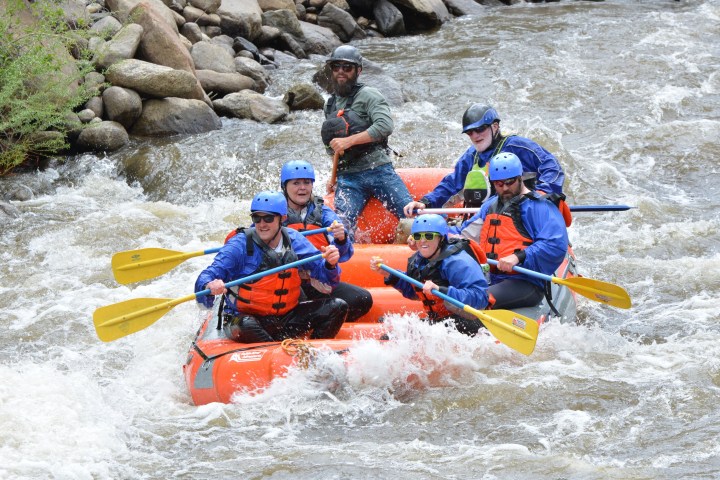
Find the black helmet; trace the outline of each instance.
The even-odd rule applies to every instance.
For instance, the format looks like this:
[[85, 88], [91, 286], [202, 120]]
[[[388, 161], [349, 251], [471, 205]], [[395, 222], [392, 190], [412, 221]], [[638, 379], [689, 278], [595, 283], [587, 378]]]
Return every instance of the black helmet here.
[[496, 121], [500, 121], [499, 116], [495, 110], [491, 106], [475, 103], [468, 108], [462, 116], [463, 133], [465, 133], [469, 130], [485, 125], [489, 125]]
[[358, 49], [353, 46], [349, 45], [341, 45], [334, 50], [329, 58], [326, 63], [341, 61], [354, 64], [358, 66], [358, 67], [362, 67], [362, 63], [363, 59]]

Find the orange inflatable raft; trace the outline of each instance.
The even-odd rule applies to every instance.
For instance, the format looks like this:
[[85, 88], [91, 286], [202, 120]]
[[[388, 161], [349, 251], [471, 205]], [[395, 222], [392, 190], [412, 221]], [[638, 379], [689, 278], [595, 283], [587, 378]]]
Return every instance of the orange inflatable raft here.
[[[211, 313], [198, 332], [189, 352], [187, 362], [183, 367], [184, 377], [194, 403], [200, 405], [215, 402], [230, 403], [236, 393], [262, 391], [276, 378], [285, 376], [290, 368], [305, 361], [304, 353], [311, 349], [328, 349], [341, 354], [356, 342], [366, 338], [383, 342], [387, 331], [381, 319], [388, 314], [419, 314], [423, 311], [421, 302], [406, 299], [394, 288], [384, 286], [382, 275], [370, 269], [370, 257], [381, 256], [385, 264], [405, 272], [408, 257], [413, 253], [406, 244], [387, 244], [396, 237], [397, 220], [374, 198], [365, 208], [359, 220], [359, 229], [369, 232], [375, 244], [355, 245], [355, 255], [347, 262], [342, 264], [342, 280], [368, 289], [373, 297], [373, 308], [356, 323], [346, 323], [334, 340], [303, 340], [257, 344], [240, 344], [225, 338], [223, 330], [217, 328], [217, 313]], [[415, 199], [432, 190], [449, 169], [423, 169], [403, 170], [399, 172]], [[552, 283], [552, 302], [561, 315], [561, 321], [575, 320], [575, 294], [566, 287]], [[543, 301], [539, 306], [516, 310], [521, 314], [543, 323], [552, 311], [547, 301]], [[555, 275], [560, 278], [576, 276], [574, 257], [570, 251]], [[332, 198], [325, 199], [332, 207]]]

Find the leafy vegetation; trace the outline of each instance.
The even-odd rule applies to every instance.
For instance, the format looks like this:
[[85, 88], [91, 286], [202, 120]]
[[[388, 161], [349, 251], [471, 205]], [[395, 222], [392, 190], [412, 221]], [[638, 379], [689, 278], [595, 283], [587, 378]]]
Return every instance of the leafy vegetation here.
[[77, 50], [85, 30], [71, 28], [66, 22], [63, 12], [54, 1], [43, 1], [27, 4], [22, 0], [0, 0], [0, 9], [6, 12], [0, 18], [0, 175], [5, 174], [22, 163], [39, 159], [67, 148], [67, 135], [70, 130], [78, 127], [67, 120], [75, 108], [89, 99], [94, 93], [81, 84], [84, 75], [92, 70], [92, 65], [79, 54], [79, 62], [70, 55], [71, 48]]

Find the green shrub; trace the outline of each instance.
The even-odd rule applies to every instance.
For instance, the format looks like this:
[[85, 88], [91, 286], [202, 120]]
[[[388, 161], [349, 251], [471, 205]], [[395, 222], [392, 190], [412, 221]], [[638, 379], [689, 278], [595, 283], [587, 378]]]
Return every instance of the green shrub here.
[[68, 147], [66, 139], [68, 131], [78, 127], [68, 123], [68, 117], [74, 109], [88, 100], [94, 94], [81, 84], [84, 75], [93, 68], [90, 62], [75, 60], [69, 53], [71, 49], [85, 53], [78, 49], [79, 39], [87, 33], [84, 29], [72, 30], [65, 21], [63, 12], [54, 2], [40, 1], [26, 5], [23, 0], [0, 0], [0, 9], [6, 12], [0, 19], [0, 175], [5, 174], [22, 163], [56, 153]]

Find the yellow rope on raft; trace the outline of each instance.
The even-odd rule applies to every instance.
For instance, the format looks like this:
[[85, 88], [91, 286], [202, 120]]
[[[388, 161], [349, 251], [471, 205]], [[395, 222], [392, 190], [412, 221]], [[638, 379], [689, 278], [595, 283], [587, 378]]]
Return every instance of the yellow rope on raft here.
[[296, 357], [296, 364], [303, 369], [309, 368], [311, 360], [315, 357], [314, 353], [311, 349], [311, 346], [302, 340], [296, 339], [286, 339], [282, 341], [281, 346], [288, 356]]

